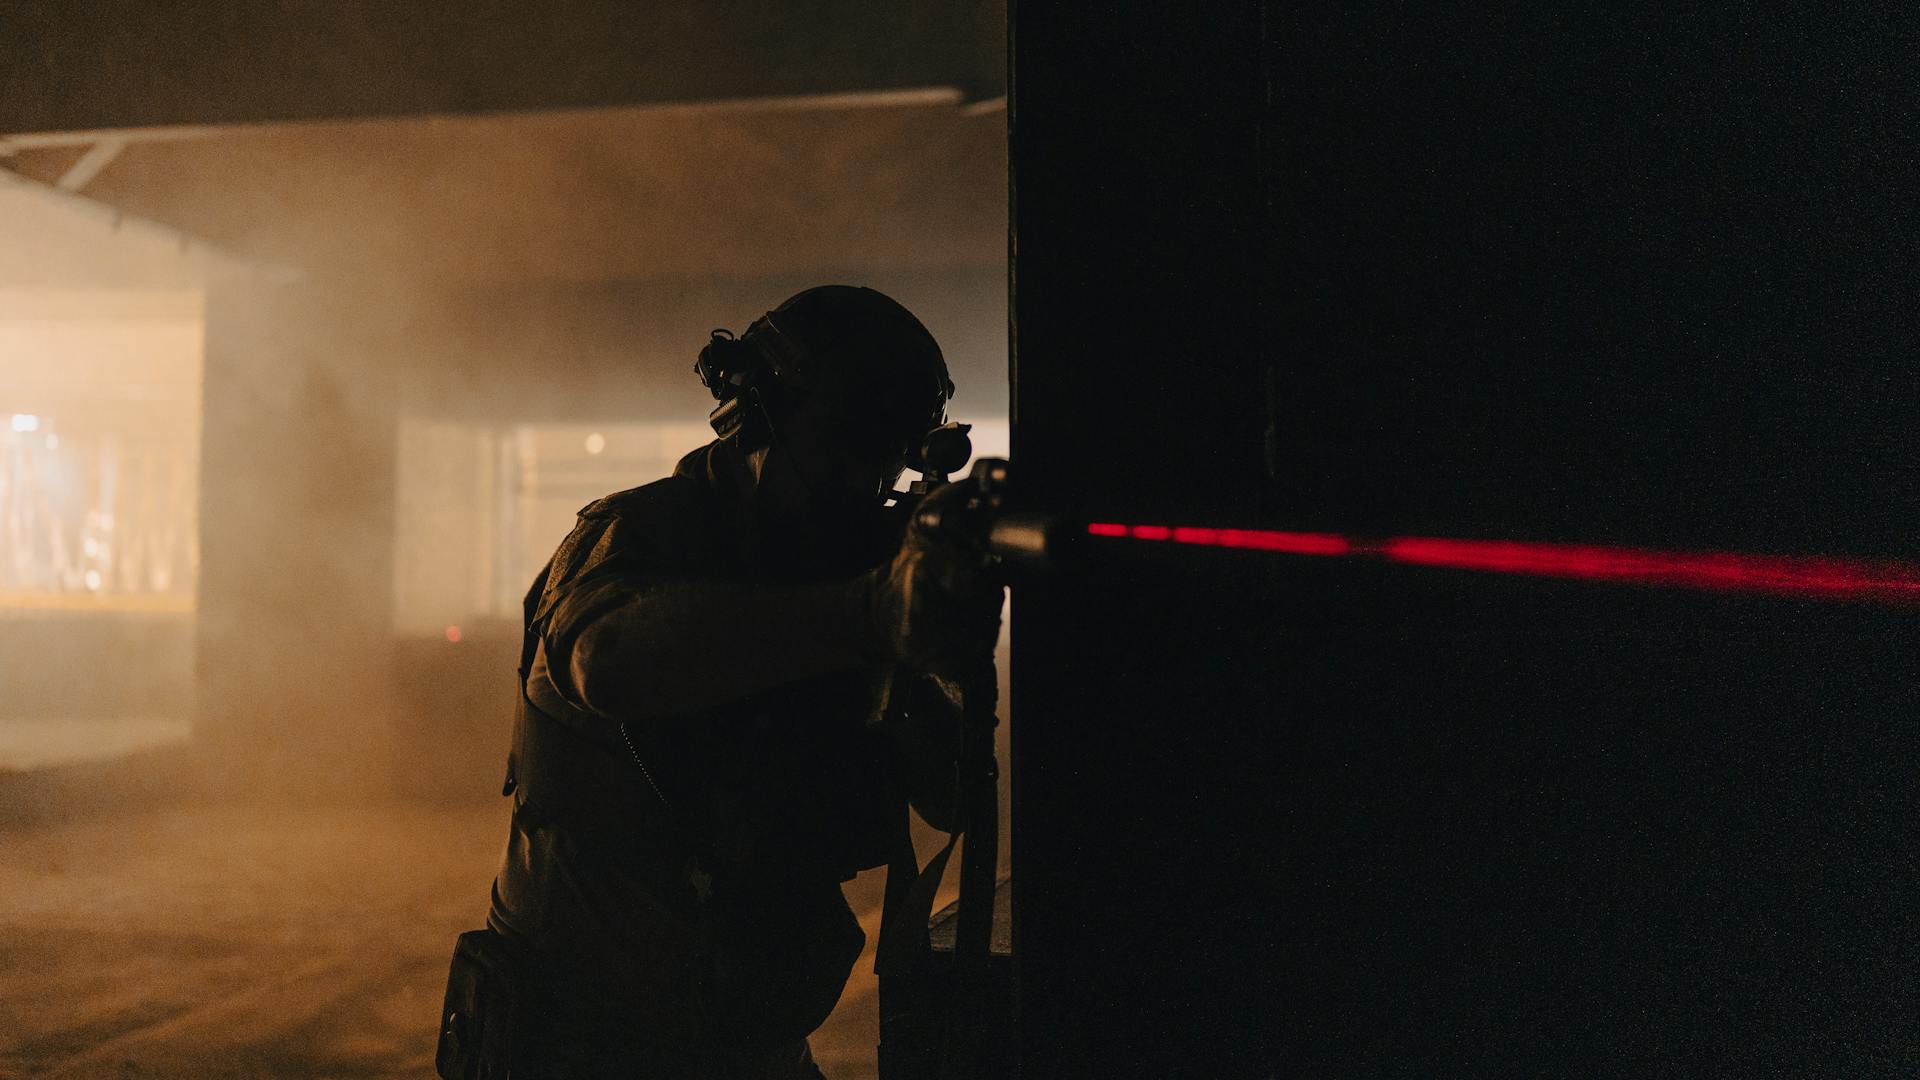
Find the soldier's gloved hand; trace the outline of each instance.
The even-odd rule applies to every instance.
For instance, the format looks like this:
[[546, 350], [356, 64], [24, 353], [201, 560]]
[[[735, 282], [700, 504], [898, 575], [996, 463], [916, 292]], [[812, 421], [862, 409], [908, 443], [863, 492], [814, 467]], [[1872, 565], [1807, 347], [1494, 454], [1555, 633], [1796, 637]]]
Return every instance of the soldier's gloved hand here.
[[[961, 678], [991, 660], [999, 629], [1004, 587], [987, 573], [982, 555], [930, 533], [915, 522], [893, 561], [870, 572], [871, 611], [880, 655], [894, 663], [914, 670]], [[928, 505], [963, 502], [965, 494], [955, 485], [930, 495]]]

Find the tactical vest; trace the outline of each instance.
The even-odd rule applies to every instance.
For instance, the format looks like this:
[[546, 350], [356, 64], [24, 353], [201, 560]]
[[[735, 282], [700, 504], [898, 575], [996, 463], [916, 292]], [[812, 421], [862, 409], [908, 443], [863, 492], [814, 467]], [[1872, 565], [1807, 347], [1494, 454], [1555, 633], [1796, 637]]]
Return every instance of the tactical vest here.
[[[548, 854], [563, 853], [518, 879], [536, 902], [572, 894], [543, 892], [540, 874], [561, 874], [574, 880], [644, 882], [647, 893], [632, 895], [650, 947], [594, 946], [592, 925], [606, 910], [564, 911], [560, 919], [588, 935], [563, 942], [529, 937], [544, 988], [567, 1010], [610, 1009], [605, 1025], [645, 1028], [676, 1039], [712, 1040], [727, 1046], [802, 1038], [829, 1013], [865, 940], [839, 891], [839, 881], [908, 852], [905, 811], [885, 739], [865, 725], [872, 673], [842, 672], [671, 722], [626, 722], [577, 712], [556, 717], [535, 704], [526, 690], [538, 643], [564, 594], [615, 552], [596, 540], [625, 509], [634, 508], [642, 531], [671, 511], [679, 523], [701, 511], [699, 485], [676, 478], [665, 502], [622, 494], [593, 504], [525, 598], [514, 739], [504, 791], [514, 798], [516, 832], [540, 832]], [[663, 545], [698, 545], [702, 535], [675, 536], [663, 525]], [[663, 962], [677, 967], [672, 977], [654, 978]], [[639, 976], [619, 988], [623, 971]]]
[[[591, 541], [606, 533], [585, 526], [619, 519], [635, 503], [659, 513], [659, 501], [683, 517], [701, 517], [700, 486], [682, 476], [607, 498], [582, 510], [582, 526], [564, 542], [525, 598], [515, 733], [506, 786], [520, 813], [601, 843], [658, 852], [674, 844], [722, 882], [756, 874], [821, 876], [838, 882], [889, 860], [903, 806], [887, 741], [868, 723], [877, 706], [873, 672], [834, 673], [669, 723], [618, 722], [568, 709], [566, 715], [553, 716], [530, 700], [527, 683], [540, 637], [565, 596], [621, 555]], [[677, 534], [674, 543], [712, 551], [719, 544], [697, 534]]]

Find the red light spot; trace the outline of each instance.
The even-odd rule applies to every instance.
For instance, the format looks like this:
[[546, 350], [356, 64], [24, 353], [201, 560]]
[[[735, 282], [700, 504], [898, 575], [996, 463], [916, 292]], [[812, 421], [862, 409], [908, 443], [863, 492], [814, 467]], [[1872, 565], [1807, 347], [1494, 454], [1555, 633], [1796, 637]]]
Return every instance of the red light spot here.
[[1092, 523], [1087, 526], [1087, 531], [1090, 535], [1105, 537], [1125, 537], [1128, 532], [1128, 527], [1122, 524], [1106, 523]]
[[1130, 533], [1134, 538], [1143, 540], [1162, 541], [1169, 539], [1172, 531], [1169, 527], [1157, 525], [1139, 525], [1131, 527]]
[[447, 641], [451, 643], [457, 643], [461, 641], [462, 637], [461, 629], [457, 626], [449, 625], [445, 630], [445, 636]]

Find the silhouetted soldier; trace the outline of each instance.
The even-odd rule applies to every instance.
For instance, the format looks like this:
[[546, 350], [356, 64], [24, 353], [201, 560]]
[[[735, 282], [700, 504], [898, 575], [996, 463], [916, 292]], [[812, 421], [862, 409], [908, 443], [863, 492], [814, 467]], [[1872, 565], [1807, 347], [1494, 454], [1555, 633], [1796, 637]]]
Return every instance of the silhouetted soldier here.
[[[456, 964], [449, 1002], [448, 1030], [457, 1056], [497, 1051], [500, 1030], [511, 1026], [513, 1077], [818, 1077], [805, 1039], [830, 1013], [865, 940], [840, 884], [899, 850], [909, 747], [873, 721], [889, 670], [975, 671], [997, 636], [1001, 592], [962, 555], [894, 523], [882, 501], [930, 429], [940, 424], [953, 388], [936, 341], [906, 309], [874, 290], [828, 285], [795, 295], [735, 339], [717, 331], [696, 368], [721, 402], [712, 419], [722, 438], [682, 459], [672, 477], [591, 503], [528, 595], [522, 705], [507, 782], [515, 807], [506, 859], [494, 886], [487, 941], [463, 938], [462, 952], [494, 951]], [[497, 982], [512, 982], [514, 1021], [505, 1025]]]

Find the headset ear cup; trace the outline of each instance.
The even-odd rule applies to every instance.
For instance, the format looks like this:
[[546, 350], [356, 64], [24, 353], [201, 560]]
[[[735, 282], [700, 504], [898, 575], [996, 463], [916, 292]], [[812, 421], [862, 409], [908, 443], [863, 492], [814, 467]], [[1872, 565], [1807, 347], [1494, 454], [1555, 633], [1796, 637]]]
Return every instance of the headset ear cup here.
[[765, 411], [761, 385], [767, 375], [764, 354], [756, 345], [736, 338], [726, 330], [714, 330], [694, 365], [696, 374], [718, 403], [709, 415], [709, 422], [717, 436], [744, 450], [750, 451], [770, 444], [772, 433]]
[[745, 418], [742, 400], [736, 397], [730, 397], [719, 404], [709, 413], [709, 424], [720, 439], [736, 442]]

